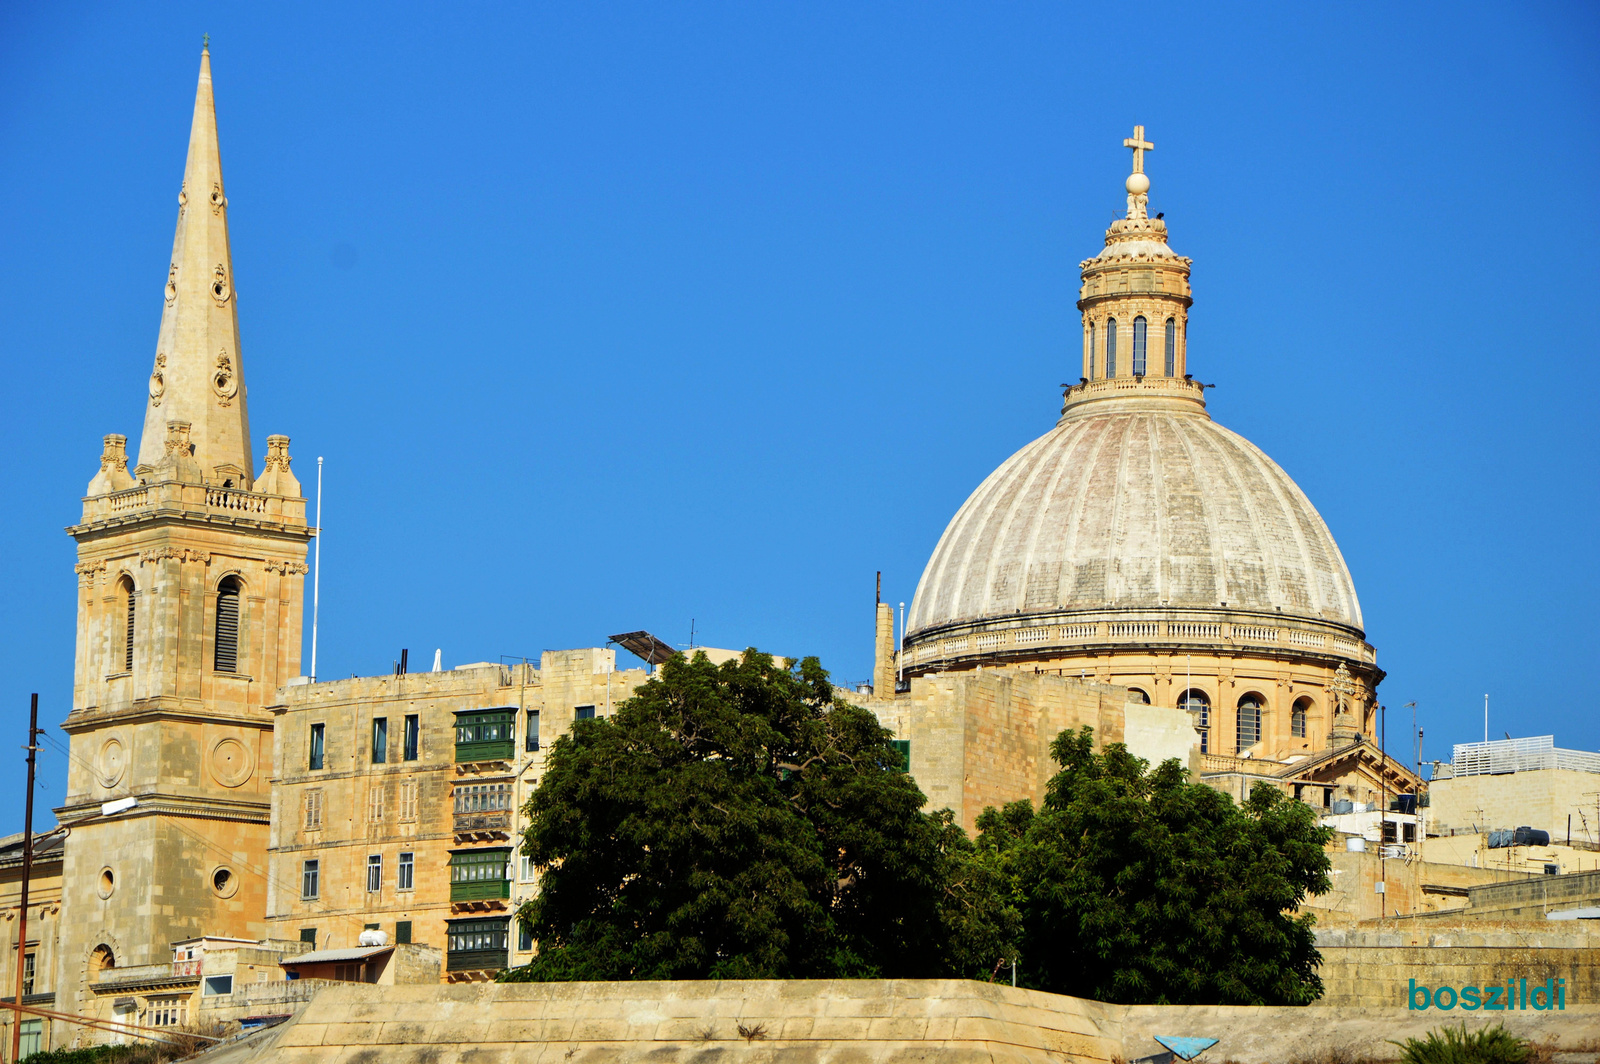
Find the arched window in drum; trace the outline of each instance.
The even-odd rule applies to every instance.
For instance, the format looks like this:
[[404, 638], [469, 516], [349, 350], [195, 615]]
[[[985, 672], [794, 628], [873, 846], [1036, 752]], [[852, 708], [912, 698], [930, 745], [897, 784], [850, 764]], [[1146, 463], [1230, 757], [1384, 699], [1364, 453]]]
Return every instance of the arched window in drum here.
[[1142, 377], [1146, 374], [1147, 364], [1147, 319], [1141, 315], [1135, 318], [1133, 325], [1133, 366], [1132, 371], [1134, 376]]
[[1109, 378], [1117, 376], [1117, 321], [1111, 317], [1107, 322], [1105, 341], [1105, 376]]
[[1168, 318], [1165, 325], [1165, 375], [1169, 377], [1176, 376], [1176, 321], [1172, 318]]

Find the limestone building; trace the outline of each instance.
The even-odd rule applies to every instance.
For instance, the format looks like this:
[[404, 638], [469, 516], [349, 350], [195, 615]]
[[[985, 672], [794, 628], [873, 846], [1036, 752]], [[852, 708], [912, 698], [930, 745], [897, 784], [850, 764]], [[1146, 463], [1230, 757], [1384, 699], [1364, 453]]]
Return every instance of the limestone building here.
[[[888, 655], [892, 617], [879, 605], [876, 690], [898, 678], [902, 694], [878, 713], [911, 738], [911, 770], [936, 801], [964, 789], [967, 823], [997, 792], [1042, 793], [1049, 739], [1064, 726], [1095, 724], [1096, 713], [1067, 710], [1067, 687], [1044, 708], [1031, 696], [1013, 698], [1039, 674], [1077, 680], [1083, 697], [1106, 697], [1187, 715], [1203, 775], [1241, 797], [1255, 781], [1267, 780], [1311, 801], [1382, 801], [1382, 794], [1418, 788], [1415, 775], [1381, 755], [1371, 741], [1380, 671], [1350, 574], [1326, 523], [1293, 480], [1255, 445], [1212, 420], [1187, 358], [1191, 260], [1171, 250], [1163, 216], [1150, 217], [1144, 154], [1153, 148], [1140, 126], [1124, 144], [1134, 151], [1125, 216], [1112, 222], [1100, 253], [1082, 262], [1080, 381], [1066, 388], [1056, 426], [1011, 456], [973, 492], [949, 523], [919, 581], [897, 661]], [[966, 672], [990, 675], [940, 722], [919, 707], [937, 687]], [[1159, 712], [1145, 716], [1154, 743], [1136, 753], [1172, 749], [1172, 724]], [[999, 758], [987, 735], [1013, 737], [1038, 723], [1039, 737]], [[1118, 711], [1100, 733], [1118, 739], [1127, 711]], [[1011, 763], [989, 787], [974, 782]]]
[[[252, 453], [225, 196], [208, 56], [203, 53], [170, 266], [159, 297], [162, 309], [135, 468], [129, 472], [123, 435], [106, 435], [98, 470], [88, 485], [80, 523], [67, 529], [77, 542], [77, 625], [73, 707], [62, 728], [71, 737], [66, 799], [54, 813], [68, 831], [63, 853], [57, 1008], [67, 1012], [96, 1012], [115, 1003], [97, 1000], [89, 988], [115, 970], [170, 966], [172, 943], [205, 935], [258, 940], [266, 934], [266, 866], [273, 754], [271, 705], [278, 687], [299, 673], [304, 562], [310, 537], [300, 487], [290, 469], [287, 437], [271, 436], [259, 477]], [[157, 1019], [149, 997], [126, 995], [115, 1007], [137, 1023]]]
[[520, 812], [540, 779], [548, 746], [580, 719], [605, 717], [648, 678], [644, 669], [616, 670], [614, 649], [544, 652], [539, 663], [466, 665], [451, 671], [290, 684], [276, 707], [274, 804], [266, 910], [273, 938], [303, 940], [319, 949], [357, 947], [362, 930], [381, 930], [392, 944], [428, 944], [443, 951], [446, 981], [478, 981], [532, 957], [532, 940], [513, 924], [513, 913], [535, 888], [532, 868], [515, 853], [526, 825]]

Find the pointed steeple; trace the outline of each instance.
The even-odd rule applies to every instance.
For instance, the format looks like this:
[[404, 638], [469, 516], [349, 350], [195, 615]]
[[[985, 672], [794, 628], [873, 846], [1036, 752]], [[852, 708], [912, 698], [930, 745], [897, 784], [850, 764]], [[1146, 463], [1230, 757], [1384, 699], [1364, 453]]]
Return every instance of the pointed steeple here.
[[167, 479], [155, 470], [168, 456], [172, 423], [187, 423], [186, 446], [205, 481], [248, 489], [254, 479], [227, 218], [227, 202], [222, 176], [208, 47], [202, 55], [183, 185], [178, 196], [179, 212], [145, 420], [135, 473], [148, 479]]

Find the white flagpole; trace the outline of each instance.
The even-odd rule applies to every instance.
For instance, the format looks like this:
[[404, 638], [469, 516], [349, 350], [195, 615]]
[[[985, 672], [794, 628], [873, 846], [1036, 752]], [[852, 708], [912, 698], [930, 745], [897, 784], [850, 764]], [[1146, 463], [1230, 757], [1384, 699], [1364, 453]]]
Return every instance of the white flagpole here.
[[312, 647], [310, 677], [312, 683], [316, 682], [317, 670], [317, 648], [320, 592], [320, 545], [322, 538], [322, 529], [321, 514], [323, 457], [319, 456], [317, 460], [318, 471], [317, 480], [316, 531], [314, 546], [313, 614]]

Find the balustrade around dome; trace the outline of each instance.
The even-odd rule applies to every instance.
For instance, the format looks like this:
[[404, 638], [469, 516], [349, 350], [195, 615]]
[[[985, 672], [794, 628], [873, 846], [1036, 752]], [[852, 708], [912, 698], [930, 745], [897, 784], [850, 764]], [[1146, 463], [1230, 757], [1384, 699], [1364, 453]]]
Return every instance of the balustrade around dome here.
[[1126, 650], [1134, 648], [1219, 651], [1255, 649], [1323, 659], [1342, 659], [1371, 667], [1377, 659], [1373, 647], [1341, 625], [1324, 625], [1298, 618], [1271, 623], [1257, 616], [1221, 613], [1203, 617], [1138, 613], [1135, 617], [1119, 611], [1092, 611], [1049, 619], [1019, 617], [1013, 621], [989, 620], [908, 635], [902, 651], [902, 667], [917, 673], [965, 668], [980, 664], [1046, 659], [1061, 653]]

